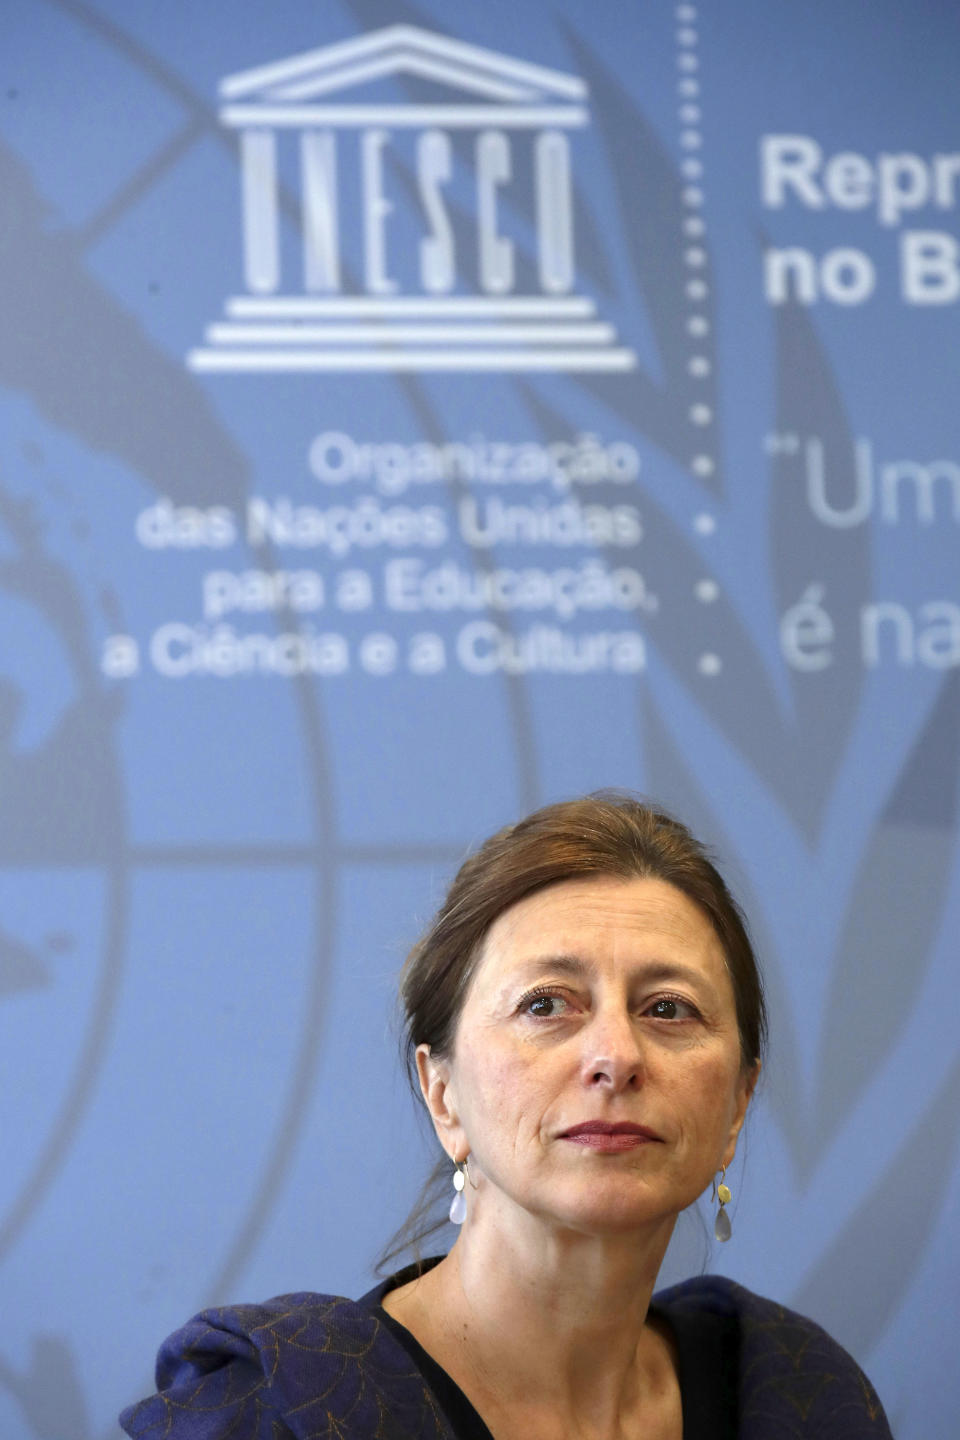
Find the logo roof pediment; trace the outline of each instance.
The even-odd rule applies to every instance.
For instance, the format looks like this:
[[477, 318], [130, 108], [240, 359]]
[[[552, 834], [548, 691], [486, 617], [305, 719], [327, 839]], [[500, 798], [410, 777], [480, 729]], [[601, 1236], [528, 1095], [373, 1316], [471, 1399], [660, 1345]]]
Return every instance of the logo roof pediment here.
[[348, 99], [346, 92], [395, 78], [414, 79], [440, 85], [472, 103], [517, 106], [583, 102], [588, 88], [580, 77], [549, 69], [414, 26], [394, 25], [355, 39], [326, 46], [226, 77], [219, 86], [222, 100], [290, 106]]

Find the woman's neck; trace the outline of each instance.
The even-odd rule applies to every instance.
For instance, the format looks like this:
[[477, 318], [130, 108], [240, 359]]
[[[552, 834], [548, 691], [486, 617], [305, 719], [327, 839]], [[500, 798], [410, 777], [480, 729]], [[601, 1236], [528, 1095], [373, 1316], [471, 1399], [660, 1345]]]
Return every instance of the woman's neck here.
[[532, 1439], [539, 1433], [615, 1436], [631, 1433], [637, 1411], [658, 1411], [677, 1390], [675, 1366], [665, 1335], [646, 1323], [650, 1298], [673, 1224], [666, 1221], [642, 1234], [591, 1236], [546, 1227], [523, 1212], [509, 1223], [484, 1224], [481, 1215], [473, 1216], [448, 1257], [419, 1280], [387, 1296], [386, 1309], [413, 1333], [474, 1401], [495, 1434], [524, 1433]]

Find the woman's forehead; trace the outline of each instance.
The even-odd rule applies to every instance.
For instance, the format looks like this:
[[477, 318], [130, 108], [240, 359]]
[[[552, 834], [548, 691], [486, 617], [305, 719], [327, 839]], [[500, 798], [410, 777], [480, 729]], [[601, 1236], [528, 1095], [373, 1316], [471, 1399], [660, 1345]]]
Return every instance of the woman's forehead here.
[[628, 952], [647, 942], [678, 947], [688, 951], [720, 951], [719, 941], [706, 914], [686, 894], [661, 879], [599, 876], [565, 880], [533, 893], [501, 914], [488, 931], [479, 966], [493, 961], [497, 969], [512, 962], [520, 963], [539, 952], [576, 955], [579, 949], [605, 953]]

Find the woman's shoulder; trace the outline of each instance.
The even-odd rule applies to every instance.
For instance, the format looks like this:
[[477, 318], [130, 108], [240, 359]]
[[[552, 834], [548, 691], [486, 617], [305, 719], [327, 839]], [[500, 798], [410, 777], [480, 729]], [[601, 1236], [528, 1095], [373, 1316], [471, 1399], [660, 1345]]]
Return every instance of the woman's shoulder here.
[[163, 1435], [168, 1440], [270, 1440], [330, 1437], [448, 1437], [449, 1430], [426, 1383], [407, 1352], [368, 1304], [334, 1295], [300, 1291], [263, 1302], [205, 1309], [168, 1337], [159, 1350], [156, 1371], [157, 1393], [123, 1411], [121, 1425], [132, 1438]]
[[737, 1323], [739, 1342], [739, 1403], [741, 1440], [778, 1440], [778, 1436], [808, 1436], [823, 1440], [889, 1440], [890, 1430], [878, 1395], [855, 1359], [816, 1322], [723, 1276], [708, 1275], [689, 1280], [656, 1294], [656, 1305], [677, 1326], [706, 1316]]

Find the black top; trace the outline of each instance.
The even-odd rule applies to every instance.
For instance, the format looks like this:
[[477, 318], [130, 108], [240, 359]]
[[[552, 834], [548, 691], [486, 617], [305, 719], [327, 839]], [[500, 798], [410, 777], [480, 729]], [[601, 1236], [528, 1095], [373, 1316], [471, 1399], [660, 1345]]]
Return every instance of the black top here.
[[[381, 1308], [387, 1282], [359, 1301], [306, 1291], [258, 1303], [206, 1309], [162, 1345], [157, 1362], [157, 1393], [125, 1410], [120, 1424], [136, 1440], [415, 1440], [490, 1440], [487, 1429], [458, 1387]], [[892, 1440], [880, 1400], [854, 1360], [815, 1323], [720, 1276], [702, 1276], [657, 1294], [651, 1308], [671, 1329], [677, 1340], [684, 1440], [885, 1440]]]
[[[667, 1326], [676, 1342], [683, 1422], [683, 1440], [737, 1440], [738, 1414], [739, 1327], [735, 1316], [708, 1312], [681, 1311], [668, 1313], [654, 1303], [649, 1311]], [[383, 1296], [430, 1268], [430, 1261], [421, 1266], [411, 1265], [370, 1291], [357, 1302], [387, 1327], [408, 1353], [441, 1406], [457, 1440], [494, 1440], [489, 1430], [463, 1391], [404, 1326], [382, 1307]]]

